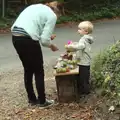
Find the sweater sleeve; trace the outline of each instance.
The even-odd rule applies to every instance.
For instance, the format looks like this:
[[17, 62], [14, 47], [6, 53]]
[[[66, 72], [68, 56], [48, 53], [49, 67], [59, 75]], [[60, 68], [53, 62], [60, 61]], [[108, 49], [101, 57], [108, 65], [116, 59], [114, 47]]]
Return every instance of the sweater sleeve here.
[[68, 48], [73, 48], [75, 50], [81, 50], [85, 48], [84, 38], [81, 38], [78, 43], [73, 44], [75, 43], [68, 45]]
[[41, 35], [41, 44], [46, 47], [49, 47], [52, 43], [51, 44], [51, 39], [50, 38], [53, 32], [57, 19], [57, 17], [55, 16], [49, 16], [47, 19], [47, 20], [43, 29], [43, 31]]

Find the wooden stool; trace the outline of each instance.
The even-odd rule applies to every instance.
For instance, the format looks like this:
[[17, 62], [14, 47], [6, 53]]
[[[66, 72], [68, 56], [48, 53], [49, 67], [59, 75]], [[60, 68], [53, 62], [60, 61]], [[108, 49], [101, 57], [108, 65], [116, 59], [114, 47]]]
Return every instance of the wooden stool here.
[[56, 70], [54, 74], [56, 82], [57, 89], [58, 99], [59, 102], [72, 102], [77, 100], [79, 96], [78, 94], [77, 83], [78, 76], [79, 72], [78, 73], [78, 68], [75, 69], [70, 71], [71, 72], [63, 73], [56, 73]]

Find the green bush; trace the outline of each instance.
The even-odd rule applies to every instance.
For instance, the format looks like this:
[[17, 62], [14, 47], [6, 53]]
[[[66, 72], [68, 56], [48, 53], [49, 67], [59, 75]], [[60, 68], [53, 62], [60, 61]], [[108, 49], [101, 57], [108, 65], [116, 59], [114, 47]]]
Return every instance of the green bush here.
[[112, 7], [110, 7], [106, 8], [108, 7], [103, 7], [99, 9], [90, 10], [89, 12], [83, 12], [79, 13], [75, 12], [70, 12], [72, 13], [68, 16], [69, 15], [61, 16], [60, 19], [58, 19], [57, 23], [60, 23], [72, 21], [78, 22], [76, 21], [80, 22], [78, 21], [88, 20], [92, 20], [90, 21], [104, 18], [114, 18], [120, 16], [120, 8], [118, 7], [113, 6], [115, 7], [110, 6]]
[[0, 18], [0, 29], [6, 28], [10, 27], [13, 23], [14, 20], [12, 19], [4, 18]]
[[17, 12], [13, 9], [8, 8], [7, 11], [7, 16], [12, 18], [17, 16]]
[[95, 57], [93, 61], [91, 70], [92, 74], [92, 83], [95, 88], [102, 88], [102, 92], [105, 94], [108, 94], [108, 92], [110, 96], [113, 96], [111, 97], [117, 100], [115, 101], [119, 101], [120, 99], [120, 41], [117, 41], [115, 44], [106, 49]]
[[[97, 4], [93, 4], [93, 5], [89, 7], [89, 10], [87, 7], [85, 11], [78, 12], [70, 11], [69, 14], [64, 15], [59, 18], [57, 22], [57, 24], [69, 22], [78, 22], [86, 20], [90, 20], [91, 21], [100, 19], [105, 18], [114, 18], [120, 16], [120, 6], [119, 4], [111, 5], [107, 5], [105, 8], [105, 5]], [[16, 15], [17, 17], [19, 13], [14, 11], [13, 9], [9, 9], [8, 7], [7, 12], [7, 17], [12, 18], [12, 19], [16, 18]], [[1, 25], [1, 28], [5, 26], [6, 26], [6, 22], [5, 25]], [[13, 23], [8, 23], [11, 24]]]

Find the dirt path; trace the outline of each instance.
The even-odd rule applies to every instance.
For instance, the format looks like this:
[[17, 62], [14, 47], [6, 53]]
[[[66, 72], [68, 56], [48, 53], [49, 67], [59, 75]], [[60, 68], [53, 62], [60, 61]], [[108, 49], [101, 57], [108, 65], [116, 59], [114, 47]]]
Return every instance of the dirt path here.
[[[6, 118], [7, 116], [9, 116], [10, 113], [15, 112], [13, 111], [15, 109], [23, 108], [28, 106], [28, 103], [27, 102], [26, 92], [24, 87], [24, 81], [23, 81], [23, 71], [22, 71], [22, 68], [20, 68], [16, 70], [11, 70], [0, 74], [0, 120], [4, 120], [4, 118]], [[46, 68], [46, 65], [45, 68], [47, 71], [44, 71], [48, 73], [46, 77], [47, 79], [46, 79], [48, 81], [48, 80], [51, 80], [53, 76], [51, 74], [52, 73], [52, 70], [50, 72], [48, 68]], [[49, 91], [51, 93], [51, 91], [49, 90], [51, 85], [53, 84], [53, 86], [55, 86], [55, 83], [52, 83], [50, 82], [50, 84], [52, 84], [50, 85], [49, 88], [47, 88], [47, 91]], [[49, 71], [49, 73], [47, 71]], [[52, 90], [52, 89], [51, 89]], [[9, 117], [8, 118], [9, 118]]]
[[[99, 96], [93, 93], [92, 93], [84, 98], [81, 98], [79, 103], [61, 104], [54, 105], [54, 106], [47, 109], [42, 109], [42, 110], [38, 107], [32, 107], [28, 106], [26, 94], [23, 83], [23, 73], [21, 69], [20, 70], [14, 71], [9, 72], [1, 74], [0, 79], [0, 104], [0, 120], [58, 120], [56, 119], [61, 120], [119, 120], [119, 115], [117, 115], [113, 113], [109, 113], [108, 111], [108, 107], [105, 105], [107, 101], [102, 98]], [[46, 91], [47, 97], [56, 100], [57, 96], [56, 91], [56, 84], [52, 76], [48, 75], [50, 76], [46, 76], [46, 78], [49, 78], [45, 81], [46, 85]], [[45, 71], [45, 72], [50, 74], [50, 70], [48, 68], [48, 71]]]
[[[119, 116], [119, 110], [112, 113], [108, 113], [109, 105], [107, 107], [106, 103], [108, 102], [105, 98], [105, 100], [101, 97], [100, 96], [93, 93], [89, 95], [84, 98], [81, 98], [79, 103], [63, 104], [59, 104], [52, 107], [48, 109], [41, 110], [40, 108], [36, 107], [28, 107], [27, 99], [26, 94], [24, 87], [23, 76], [23, 72], [21, 68], [16, 69], [18, 70], [14, 69], [3, 73], [0, 73], [0, 120], [58, 120], [109, 120], [120, 120]], [[116, 40], [119, 38], [119, 21], [116, 21], [110, 22], [107, 21], [105, 22], [96, 23], [96, 28], [95, 35], [97, 39], [93, 48], [96, 54], [96, 48], [100, 48], [102, 45], [101, 49], [103, 48], [102, 47], [111, 43], [113, 43], [113, 36], [115, 36]], [[47, 78], [46, 83], [46, 89], [47, 97], [54, 99], [56, 99], [56, 87], [55, 82], [52, 75], [52, 71], [51, 67], [45, 66], [46, 78]], [[73, 28], [71, 29], [66, 28], [64, 29], [58, 29], [58, 33], [62, 31], [62, 33], [58, 35], [58, 41], [61, 41], [59, 45], [62, 48], [64, 41], [68, 39], [68, 35], [72, 35], [69, 37], [72, 39], [76, 39], [73, 37], [77, 35], [71, 34], [69, 33], [74, 33]], [[2, 53], [0, 54], [3, 55], [7, 53], [11, 52], [11, 47], [9, 50], [8, 48], [10, 44], [6, 40], [6, 43], [4, 39], [3, 42], [5, 44], [1, 44], [1, 46], [5, 46], [5, 49], [1, 49], [1, 52], [4, 51], [6, 53]], [[11, 55], [10, 53], [6, 59], [3, 58], [3, 63], [5, 59], [7, 62], [5, 63], [8, 63], [13, 67], [9, 57]], [[44, 51], [48, 54], [50, 52]], [[12, 62], [13, 60], [17, 58], [15, 58], [11, 60]], [[76, 31], [76, 27], [74, 30]]]

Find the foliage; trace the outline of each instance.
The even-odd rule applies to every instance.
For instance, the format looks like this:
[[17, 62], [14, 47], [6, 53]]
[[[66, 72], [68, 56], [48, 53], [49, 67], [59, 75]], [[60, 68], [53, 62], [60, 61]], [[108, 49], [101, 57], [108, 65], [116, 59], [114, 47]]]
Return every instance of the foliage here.
[[[94, 0], [92, 0], [91, 3], [89, 3], [89, 2], [85, 4], [86, 3], [82, 2], [81, 5], [84, 9], [80, 10], [80, 12], [75, 12], [77, 11], [76, 9], [72, 10], [69, 11], [69, 10], [70, 9], [65, 7], [65, 15], [63, 15], [58, 19], [57, 24], [68, 22], [79, 22], [85, 20], [89, 20], [91, 21], [104, 18], [114, 18], [120, 16], [120, 4], [119, 6], [120, 1], [119, 0], [115, 3], [115, 0], [114, 2], [115, 4], [106, 4], [108, 5], [104, 4], [104, 5], [99, 3], [99, 4], [95, 2], [93, 2], [95, 3], [89, 6], [90, 7], [86, 7], [85, 8], [86, 4], [91, 4]], [[19, 14], [25, 7], [26, 6], [22, 7], [24, 6], [20, 7], [17, 7], [17, 9], [9, 8], [7, 8], [7, 12], [6, 17], [12, 18], [16, 18]], [[73, 2], [72, 0], [70, 1], [71, 0], [64, 1], [66, 0], [57, 0], [60, 2], [65, 2], [65, 4], [73, 4], [70, 2]], [[0, 27], [1, 25], [1, 28], [5, 26], [7, 26], [7, 24], [3, 25], [2, 21]], [[51, 0], [38, 0], [41, 2], [49, 1]], [[75, 2], [77, 2], [77, 1], [73, 1]], [[114, 1], [109, 1], [112, 2]]]
[[10, 26], [12, 26], [10, 25], [14, 22], [13, 21], [12, 19], [4, 18], [0, 18], [0, 29], [7, 28]]
[[120, 103], [120, 73], [120, 41], [117, 41], [116, 43], [111, 46], [107, 49], [102, 52], [95, 57], [93, 62], [91, 72], [92, 70], [92, 83], [95, 88], [102, 88], [102, 93], [107, 94], [118, 103], [118, 102]]
[[101, 9], [92, 11], [91, 9], [89, 12], [83, 12], [79, 13], [75, 12], [71, 12], [71, 14], [62, 16], [58, 19], [57, 23], [73, 21], [77, 22], [85, 20], [92, 20], [90, 21], [104, 18], [114, 18], [118, 16], [120, 16], [120, 8], [116, 7], [111, 8], [103, 7]]
[[[46, 2], [53, 1], [64, 2], [64, 0], [38, 0], [41, 2]], [[33, 0], [33, 1], [34, 1], [35, 0]]]
[[7, 16], [11, 17], [12, 18], [17, 16], [17, 12], [16, 12], [12, 9], [8, 8], [7, 11]]

